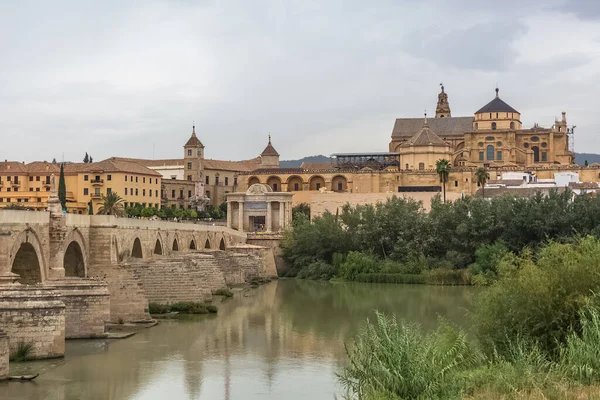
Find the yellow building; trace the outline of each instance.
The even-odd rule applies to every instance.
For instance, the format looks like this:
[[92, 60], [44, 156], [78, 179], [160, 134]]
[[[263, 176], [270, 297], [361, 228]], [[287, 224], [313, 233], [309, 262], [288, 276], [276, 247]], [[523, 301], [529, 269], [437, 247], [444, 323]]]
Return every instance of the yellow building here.
[[[93, 163], [73, 163], [65, 164], [64, 171], [67, 194], [67, 212], [72, 213], [87, 214], [90, 200], [92, 202], [94, 213], [98, 210], [103, 195], [114, 191], [123, 198], [126, 206], [138, 203], [147, 206], [160, 207], [160, 196], [161, 174], [135, 163], [112, 159], [102, 161]], [[58, 185], [60, 165], [46, 162], [21, 163], [5, 161], [0, 163], [0, 207], [6, 207], [12, 204], [36, 210], [45, 210], [50, 192], [52, 175], [55, 176], [56, 185]]]

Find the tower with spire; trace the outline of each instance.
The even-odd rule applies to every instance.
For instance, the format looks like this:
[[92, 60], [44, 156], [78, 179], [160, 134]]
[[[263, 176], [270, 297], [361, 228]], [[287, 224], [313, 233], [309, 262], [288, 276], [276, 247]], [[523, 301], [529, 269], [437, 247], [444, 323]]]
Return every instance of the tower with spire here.
[[204, 171], [204, 146], [196, 135], [195, 129], [195, 125], [193, 125], [192, 134], [191, 136], [184, 146], [184, 179], [196, 182], [201, 181]]
[[440, 83], [441, 91], [438, 96], [438, 101], [436, 109], [436, 118], [451, 118], [451, 112], [448, 101], [448, 96], [445, 92], [443, 83]]
[[268, 143], [263, 151], [260, 156], [261, 160], [261, 168], [279, 168], [279, 153], [276, 151], [271, 142], [271, 136], [269, 133], [268, 139]]

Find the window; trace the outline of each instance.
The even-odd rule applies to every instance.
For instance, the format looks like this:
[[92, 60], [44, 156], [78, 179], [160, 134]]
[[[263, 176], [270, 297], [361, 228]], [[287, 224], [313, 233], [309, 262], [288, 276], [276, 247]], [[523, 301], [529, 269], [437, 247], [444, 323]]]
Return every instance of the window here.
[[532, 146], [532, 148], [531, 148], [534, 154], [534, 162], [539, 162], [539, 148], [536, 146]]
[[9, 188], [11, 187], [7, 188], [7, 192], [11, 192], [11, 188]]
[[539, 141], [539, 137], [535, 136], [533, 136], [532, 138], [531, 136], [531, 141], [533, 142], [537, 142]]
[[543, 161], [547, 161], [547, 152], [543, 151], [541, 154], [541, 160]]
[[510, 130], [515, 129], [515, 125], [514, 122], [511, 122], [510, 125], [510, 129], [512, 129]]
[[138, 196], [138, 188], [136, 188], [135, 191], [135, 195]]
[[425, 164], [422, 162], [420, 162], [419, 165], [419, 170], [424, 170]]
[[134, 193], [134, 192], [133, 188], [130, 188], [130, 195], [133, 195]]
[[225, 186], [228, 186], [228, 177], [225, 177]]
[[188, 190], [188, 198], [192, 197], [192, 193], [191, 190]]
[[479, 161], [484, 161], [484, 154], [483, 152], [479, 152]]
[[17, 202], [20, 203], [21, 202], [21, 198], [17, 198]]
[[12, 178], [10, 177], [12, 176], [7, 176], [7, 181], [10, 182]]
[[294, 183], [294, 191], [298, 191], [299, 189], [299, 185], [298, 183]]
[[494, 160], [494, 146], [492, 145], [488, 145], [486, 149], [486, 159], [489, 160]]
[[237, 177], [234, 177], [234, 186], [237, 186], [238, 182], [237, 184]]
[[210, 197], [210, 191], [206, 191], [206, 195], [209, 199]]
[[96, 175], [95, 178], [96, 181], [100, 181], [100, 176], [98, 175]]
[[492, 113], [490, 113], [489, 116], [490, 119], [492, 119]]
[[190, 156], [192, 156], [192, 150], [190, 149], [187, 150], [187, 155]]
[[107, 175], [107, 181], [111, 181], [112, 180], [112, 176], [111, 175]]
[[492, 130], [496, 130], [497, 126], [495, 122], [494, 121], [491, 125]]
[[548, 147], [547, 146], [547, 144], [548, 143], [545, 142], [541, 143], [541, 147], [544, 148]]
[[89, 190], [88, 188], [84, 188], [83, 191], [84, 196], [90, 195], [89, 194]]
[[179, 198], [183, 199], [184, 197], [184, 192], [185, 191], [181, 190], [180, 189]]
[[278, 191], [278, 185], [279, 184], [275, 183], [273, 185], [273, 191], [276, 192]]
[[206, 175], [205, 180], [206, 185], [209, 185], [210, 179], [209, 181], [209, 176], [207, 176]]
[[18, 187], [15, 187], [14, 190], [14, 192], [18, 192]]
[[216, 176], [215, 179], [215, 185], [219, 185], [219, 176]]
[[496, 143], [497, 147], [501, 147], [502, 146], [502, 142], [498, 142]]
[[155, 197], [158, 197], [158, 190], [155, 190]]
[[130, 176], [130, 181], [133, 182], [134, 180], [133, 181], [133, 176]]
[[469, 181], [468, 177], [467, 179], [466, 177], [466, 183], [470, 182]]
[[29, 190], [31, 192], [33, 192], [33, 188], [30, 187]]
[[135, 182], [138, 183], [138, 178], [136, 175], [135, 180]]
[[36, 192], [39, 192], [40, 190], [39, 186], [37, 189], [36, 187]]
[[30, 199], [26, 198], [25, 197], [24, 202], [29, 202], [29, 200]]
[[172, 190], [172, 198], [175, 198], [176, 197], [175, 192], [175, 190]]
[[88, 175], [84, 175], [84, 181], [88, 181], [89, 179]]
[[125, 180], [127, 183], [128, 179], [128, 177], [126, 174], [125, 176]]
[[502, 161], [502, 151], [497, 151], [497, 160]]
[[143, 183], [147, 182], [146, 181], [145, 177], [143, 177]]
[[320, 190], [321, 185], [320, 182], [317, 182], [316, 185], [316, 190]]
[[11, 202], [11, 198], [7, 198], [7, 202]]
[[192, 181], [192, 175], [187, 175], [187, 179], [188, 181]]
[[409, 165], [407, 162], [405, 165], [405, 169], [408, 170], [409, 169]]
[[189, 162], [187, 164], [187, 169], [192, 169], [192, 164], [193, 163]]
[[128, 195], [128, 190], [129, 189], [125, 188], [125, 195]]
[[499, 113], [496, 113], [496, 118], [499, 118]]
[[523, 146], [525, 148], [529, 148], [529, 143], [524, 143]]
[[456, 188], [457, 186], [458, 188], [458, 181], [456, 181], [454, 183]]
[[152, 197], [152, 190], [149, 190], [148, 193], [149, 193], [149, 197]]
[[111, 194], [112, 193], [112, 189], [111, 188], [107, 188], [107, 194]]
[[33, 180], [33, 176], [29, 176], [29, 181], [32, 182]]
[[146, 189], [143, 189], [142, 192], [142, 196], [146, 196]]
[[40, 182], [38, 181], [40, 181], [40, 176], [36, 176], [36, 181]]
[[99, 195], [101, 194], [100, 192], [100, 188], [95, 188], [95, 195]]

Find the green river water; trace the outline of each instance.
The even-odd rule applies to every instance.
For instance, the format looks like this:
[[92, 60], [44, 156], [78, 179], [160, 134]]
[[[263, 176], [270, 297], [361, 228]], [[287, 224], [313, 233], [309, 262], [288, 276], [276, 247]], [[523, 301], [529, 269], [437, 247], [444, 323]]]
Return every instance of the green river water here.
[[197, 316], [176, 320], [164, 320], [157, 326], [142, 331], [130, 338], [121, 340], [83, 340], [67, 341], [65, 359], [32, 362], [13, 366], [15, 372], [42, 372], [33, 382], [0, 382], [0, 399], [62, 400], [85, 399], [177, 400], [182, 399], [249, 399], [333, 399], [342, 392], [335, 375], [346, 362], [344, 343], [352, 340], [363, 322], [377, 310], [420, 323], [427, 328], [436, 327], [438, 315], [463, 326], [472, 295], [472, 288], [413, 285], [397, 285], [281, 280], [236, 295], [219, 304], [219, 315]]

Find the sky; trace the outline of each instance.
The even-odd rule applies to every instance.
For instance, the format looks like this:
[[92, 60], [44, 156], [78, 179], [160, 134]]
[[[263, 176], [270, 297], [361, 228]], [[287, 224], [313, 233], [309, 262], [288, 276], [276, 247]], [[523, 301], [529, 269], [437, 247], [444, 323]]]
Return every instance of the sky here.
[[97, 161], [113, 156], [148, 158], [180, 158], [194, 122], [207, 158], [233, 160], [254, 158], [264, 149], [270, 133], [282, 160], [340, 152], [387, 151], [395, 118], [434, 114], [440, 82], [444, 82], [453, 116], [470, 116], [493, 98], [498, 84], [501, 98], [521, 112], [524, 127], [549, 126], [566, 110], [568, 125], [575, 125], [575, 152], [600, 152], [600, 85], [600, 0], [509, 0], [491, 2], [478, 0], [283, 0], [60, 1], [0, 1], [0, 158], [18, 161], [52, 160], [81, 161], [86, 151]]

